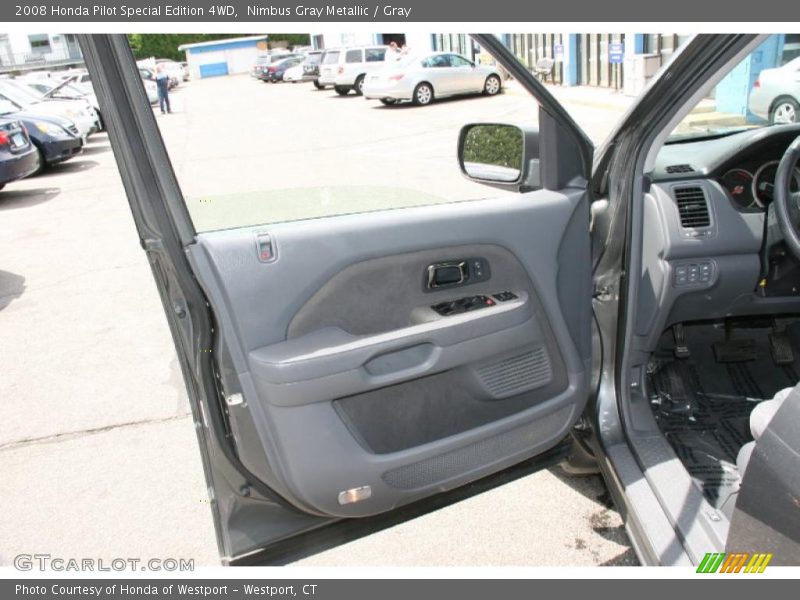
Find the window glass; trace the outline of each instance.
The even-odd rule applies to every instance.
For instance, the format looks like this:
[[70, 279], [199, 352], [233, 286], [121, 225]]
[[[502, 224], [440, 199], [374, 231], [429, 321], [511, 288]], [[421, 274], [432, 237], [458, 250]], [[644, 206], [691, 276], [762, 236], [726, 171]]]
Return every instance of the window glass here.
[[379, 62], [385, 60], [386, 52], [386, 48], [370, 48], [365, 50], [365, 62]]
[[346, 54], [345, 61], [348, 63], [357, 63], [362, 62], [363, 58], [362, 57], [362, 49], [355, 49], [353, 50], [348, 50]]
[[45, 53], [50, 52], [51, 47], [50, 42], [49, 36], [46, 34], [33, 34], [28, 36], [29, 41], [31, 49], [34, 53]]
[[450, 62], [449, 55], [434, 55], [427, 58], [423, 61], [423, 66], [427, 68], [441, 68], [450, 66]]
[[456, 55], [450, 55], [450, 62], [451, 66], [456, 67], [471, 67], [472, 63], [460, 56]]
[[[432, 35], [422, 35], [407, 40], [407, 55], [389, 65], [380, 64], [366, 73], [362, 97], [349, 87], [334, 89], [333, 81], [323, 90], [316, 90], [311, 83], [264, 85], [255, 78], [238, 76], [233, 72], [239, 61], [229, 60], [229, 76], [191, 78], [170, 93], [172, 114], [162, 116], [157, 105], [153, 109], [192, 220], [199, 232], [383, 210], [398, 210], [427, 205], [502, 199], [515, 194], [471, 181], [462, 174], [457, 158], [457, 142], [463, 125], [480, 122], [535, 126], [538, 115], [536, 100], [488, 64], [484, 73], [465, 82], [441, 80], [433, 83], [432, 102], [413, 107], [413, 95], [424, 72], [419, 63], [434, 52]], [[386, 48], [366, 46], [325, 53], [323, 63], [336, 63], [340, 55], [380, 58], [386, 55]], [[370, 94], [370, 86], [390, 73], [398, 98]], [[483, 94], [485, 77], [496, 76], [514, 93]], [[446, 67], [451, 63], [446, 55], [435, 55], [434, 63]], [[327, 36], [326, 45], [341, 43], [340, 36]], [[450, 91], [468, 92], [461, 97], [446, 98]], [[234, 122], [221, 116], [236, 115]], [[249, 69], [251, 59], [242, 63]]]
[[20, 106], [26, 106], [39, 99], [31, 94], [33, 93], [26, 93], [7, 82], [0, 81], [0, 94], [2, 94], [3, 98], [12, 102]]
[[800, 56], [795, 57], [796, 51], [793, 35], [771, 35], [736, 66], [701, 100], [673, 131], [668, 141], [673, 143], [713, 136], [727, 135], [742, 130], [799, 122], [800, 112], [798, 93], [797, 73], [800, 66]]
[[[237, 77], [237, 69], [249, 67], [252, 61], [226, 57], [229, 76], [198, 77], [182, 83], [171, 96], [172, 114], [162, 117], [157, 107], [154, 111], [196, 229], [205, 231], [390, 209], [488, 199], [500, 202], [511, 193], [477, 183], [462, 175], [456, 152], [460, 131], [465, 124], [486, 123], [536, 127], [538, 118], [536, 100], [465, 33], [434, 33], [406, 34], [400, 59], [368, 68], [356, 91], [354, 78], [311, 91], [312, 83], [264, 86], [252, 77]], [[501, 39], [533, 76], [539, 79], [597, 145], [603, 141], [653, 78], [689, 39], [681, 34], [558, 33], [514, 34], [501, 35]], [[351, 47], [324, 52], [325, 78], [341, 58], [369, 62], [388, 53], [373, 44], [377, 34], [346, 34], [319, 34], [314, 44], [336, 48], [347, 42]], [[462, 65], [473, 63], [472, 69], [447, 69], [451, 64]], [[781, 46], [791, 53], [790, 42], [784, 39]], [[477, 152], [474, 156], [490, 156], [493, 152]], [[235, 123], [220, 117], [236, 115]], [[506, 156], [502, 165], [516, 163]]]
[[322, 63], [327, 65], [334, 64], [338, 63], [340, 51], [327, 51], [324, 56]]

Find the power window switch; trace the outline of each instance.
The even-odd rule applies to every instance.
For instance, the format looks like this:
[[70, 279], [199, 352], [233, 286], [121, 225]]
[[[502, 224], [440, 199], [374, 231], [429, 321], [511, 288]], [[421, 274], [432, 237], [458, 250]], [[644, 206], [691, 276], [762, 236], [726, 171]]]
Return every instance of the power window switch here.
[[680, 265], [675, 268], [674, 277], [675, 285], [679, 286], [688, 284], [689, 279], [688, 266], [684, 265]]
[[500, 302], [504, 302], [516, 299], [517, 295], [512, 292], [508, 291], [504, 291], [494, 294], [493, 293], [493, 297]]

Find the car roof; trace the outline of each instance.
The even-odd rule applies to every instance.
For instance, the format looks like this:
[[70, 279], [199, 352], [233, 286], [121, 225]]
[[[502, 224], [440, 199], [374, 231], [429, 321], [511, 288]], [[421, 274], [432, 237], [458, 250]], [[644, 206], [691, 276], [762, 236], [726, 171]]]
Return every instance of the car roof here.
[[347, 50], [357, 49], [378, 48], [389, 48], [389, 46], [384, 44], [364, 44], [360, 45], [345, 46], [340, 49]]

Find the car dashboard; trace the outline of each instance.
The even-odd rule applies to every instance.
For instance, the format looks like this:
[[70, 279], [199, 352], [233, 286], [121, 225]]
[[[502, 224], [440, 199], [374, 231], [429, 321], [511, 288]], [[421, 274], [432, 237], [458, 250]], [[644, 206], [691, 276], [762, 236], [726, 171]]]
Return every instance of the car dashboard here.
[[[643, 261], [635, 327], [642, 350], [647, 351], [655, 345], [661, 332], [675, 323], [735, 316], [799, 312], [800, 298], [794, 289], [785, 295], [768, 297], [763, 292], [762, 252], [777, 165], [789, 144], [800, 135], [800, 124], [751, 129], [701, 140], [689, 139], [667, 144], [660, 151], [651, 174], [651, 185], [643, 204]], [[794, 189], [800, 189], [800, 171], [796, 171]]]

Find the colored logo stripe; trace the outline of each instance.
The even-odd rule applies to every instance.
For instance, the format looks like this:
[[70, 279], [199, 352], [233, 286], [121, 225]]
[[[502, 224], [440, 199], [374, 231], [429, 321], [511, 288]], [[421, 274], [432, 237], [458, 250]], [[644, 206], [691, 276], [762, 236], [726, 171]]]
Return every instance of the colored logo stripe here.
[[744, 571], [746, 573], [763, 573], [774, 554], [758, 553], [760, 554], [754, 554]]
[[725, 553], [707, 553], [698, 567], [697, 572], [700, 573], [716, 573], [722, 562], [725, 557]]
[[720, 573], [730, 573], [739, 572], [742, 566], [749, 556], [749, 553], [732, 553], [734, 554], [729, 554], [722, 567]]
[[773, 556], [771, 553], [757, 553], [753, 554], [745, 553], [706, 553], [696, 570], [697, 573], [737, 573], [741, 572], [748, 573], [763, 573]]

